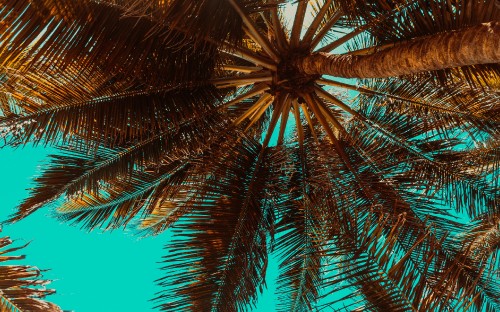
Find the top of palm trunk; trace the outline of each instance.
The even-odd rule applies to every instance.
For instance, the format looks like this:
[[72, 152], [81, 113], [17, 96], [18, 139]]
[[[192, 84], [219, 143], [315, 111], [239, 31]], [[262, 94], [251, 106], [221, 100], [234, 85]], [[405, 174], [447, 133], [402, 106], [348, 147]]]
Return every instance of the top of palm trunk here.
[[[251, 89], [225, 104], [226, 107], [260, 95], [260, 100], [248, 111], [235, 121], [237, 126], [244, 120], [250, 120], [250, 126], [257, 122], [261, 115], [262, 109], [272, 106], [274, 116], [268, 128], [265, 146], [271, 136], [279, 119], [287, 121], [288, 114], [301, 115], [297, 110], [301, 107], [306, 118], [309, 113], [314, 114], [333, 142], [338, 141], [338, 134], [344, 132], [341, 121], [326, 103], [333, 104], [334, 108], [367, 122], [364, 118], [333, 94], [323, 91], [325, 85], [372, 94], [373, 91], [322, 77], [326, 75], [343, 78], [387, 78], [446, 69], [453, 67], [494, 63], [500, 62], [500, 24], [496, 22], [480, 24], [459, 30], [444, 32], [380, 46], [375, 49], [364, 49], [344, 54], [328, 53], [384, 19], [390, 19], [390, 13], [384, 14], [338, 39], [321, 46], [320, 45], [328, 31], [344, 15], [340, 9], [330, 13], [329, 21], [325, 23], [322, 19], [328, 11], [328, 0], [304, 31], [304, 18], [307, 7], [307, 1], [298, 2], [295, 18], [291, 21], [289, 30], [272, 11], [268, 16], [262, 15], [263, 22], [257, 23], [247, 15], [237, 1], [229, 1], [242, 18], [248, 38], [241, 47], [229, 46], [222, 50], [238, 57], [240, 61], [253, 63], [253, 67], [236, 68], [226, 64], [226, 69], [232, 70], [238, 74], [230, 77], [213, 79], [213, 82], [220, 88], [254, 85]], [[285, 130], [281, 129], [278, 142], [283, 142]]]

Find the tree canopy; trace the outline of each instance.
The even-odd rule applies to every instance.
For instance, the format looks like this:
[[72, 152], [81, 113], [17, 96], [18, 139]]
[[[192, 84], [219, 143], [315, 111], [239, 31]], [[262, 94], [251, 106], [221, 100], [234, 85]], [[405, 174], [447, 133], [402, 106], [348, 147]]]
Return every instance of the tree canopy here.
[[[39, 178], [30, 196], [21, 203], [9, 222], [17, 221], [62, 197], [66, 197], [54, 216], [91, 230], [133, 227], [142, 235], [157, 235], [168, 229], [176, 235], [167, 245], [164, 277], [158, 281], [166, 290], [155, 297], [161, 310], [227, 311], [248, 310], [263, 286], [270, 253], [276, 255], [280, 265], [278, 295], [281, 311], [306, 311], [325, 308], [354, 311], [495, 311], [500, 309], [499, 261], [500, 231], [499, 191], [500, 143], [500, 8], [495, 0], [316, 0], [312, 1], [216, 0], [181, 1], [109, 0], [102, 1], [6, 0], [0, 1], [0, 133], [6, 145], [55, 144], [61, 149]], [[283, 13], [294, 2], [293, 18]]]

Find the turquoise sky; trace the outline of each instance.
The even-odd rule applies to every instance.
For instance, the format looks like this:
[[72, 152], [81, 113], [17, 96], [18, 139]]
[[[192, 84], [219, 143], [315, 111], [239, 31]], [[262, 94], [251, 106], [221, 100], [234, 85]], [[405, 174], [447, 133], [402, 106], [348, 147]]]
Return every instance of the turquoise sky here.
[[[36, 266], [41, 269], [51, 269], [43, 276], [54, 281], [48, 286], [57, 290], [56, 294], [49, 297], [49, 300], [59, 305], [66, 310], [78, 312], [153, 311], [154, 303], [149, 301], [160, 288], [155, 285], [154, 280], [161, 277], [160, 263], [164, 245], [169, 239], [168, 233], [154, 237], [140, 238], [132, 233], [119, 230], [103, 233], [99, 231], [89, 232], [51, 218], [48, 207], [15, 224], [4, 226], [1, 235], [9, 236], [19, 244], [31, 241], [29, 246], [17, 253], [24, 253], [28, 258], [17, 262]], [[0, 219], [5, 220], [19, 202], [29, 194], [27, 190], [31, 185], [32, 178], [40, 171], [53, 149], [41, 147], [25, 147], [16, 149], [10, 148], [0, 148], [0, 186], [1, 206]], [[277, 268], [275, 263], [270, 263], [268, 282], [269, 291], [259, 298], [258, 306], [254, 311], [264, 312], [275, 311], [274, 304], [275, 277]]]

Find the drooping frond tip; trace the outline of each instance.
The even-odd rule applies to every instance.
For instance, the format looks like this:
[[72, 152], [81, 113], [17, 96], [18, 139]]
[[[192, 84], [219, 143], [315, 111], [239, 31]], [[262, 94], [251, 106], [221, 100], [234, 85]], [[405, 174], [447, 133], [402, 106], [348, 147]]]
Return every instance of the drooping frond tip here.
[[[41, 279], [42, 277], [40, 270], [36, 267], [21, 265], [14, 265], [10, 263], [6, 265], [0, 265], [0, 311], [27, 312], [63, 312], [57, 305], [44, 300], [45, 297], [56, 292], [52, 289], [46, 289], [45, 286], [51, 281]], [[18, 256], [9, 254], [22, 249], [28, 245], [17, 247], [9, 247], [12, 243], [9, 237], [4, 237], [0, 239], [0, 262], [8, 262], [15, 260], [24, 259], [24, 255]]]

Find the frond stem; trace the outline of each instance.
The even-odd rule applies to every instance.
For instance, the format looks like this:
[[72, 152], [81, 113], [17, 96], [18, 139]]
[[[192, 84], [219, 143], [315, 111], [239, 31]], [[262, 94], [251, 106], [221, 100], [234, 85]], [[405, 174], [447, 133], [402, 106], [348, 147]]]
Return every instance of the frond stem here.
[[337, 10], [334, 14], [326, 24], [322, 27], [318, 33], [312, 40], [310, 46], [311, 50], [315, 50], [315, 48], [321, 41], [324, 37], [330, 30], [338, 21], [344, 14], [341, 10]]
[[263, 67], [257, 66], [248, 66], [230, 65], [224, 65], [223, 64], [222, 69], [229, 71], [235, 71], [239, 72], [248, 73], [257, 72], [263, 70]]
[[299, 2], [296, 12], [293, 24], [292, 29], [290, 40], [290, 44], [292, 47], [296, 47], [299, 45], [301, 32], [304, 20], [305, 15], [307, 8], [308, 0], [303, 0]]
[[233, 122], [235, 125], [239, 125], [242, 121], [250, 116], [251, 116], [263, 106], [264, 106], [272, 95], [270, 94], [263, 94], [246, 112], [239, 117]]
[[262, 82], [271, 82], [273, 78], [270, 72], [266, 72], [258, 75], [253, 74], [243, 75], [232, 77], [227, 77], [211, 79], [210, 82], [214, 84], [218, 88], [239, 87], [243, 86], [257, 83]]
[[251, 35], [262, 48], [275, 62], [279, 62], [279, 56], [275, 52], [268, 40], [264, 37], [261, 34], [250, 18], [243, 10], [239, 4], [234, 0], [227, 0], [230, 4], [235, 10], [241, 18], [244, 24], [247, 28]]
[[278, 137], [277, 145], [279, 146], [283, 144], [284, 138], [285, 129], [286, 129], [290, 111], [291, 104], [291, 100], [288, 96], [288, 98], [284, 100], [283, 109], [282, 107], [281, 114], [281, 119], [279, 132]]
[[262, 66], [271, 70], [276, 70], [277, 68], [276, 63], [269, 59], [260, 55], [259, 55], [248, 49], [231, 45], [227, 43], [224, 48], [220, 50], [225, 53], [242, 59], [255, 64]]
[[287, 50], [288, 46], [288, 42], [283, 28], [282, 27], [278, 13], [278, 8], [274, 6], [271, 10], [271, 21], [273, 26], [273, 30], [276, 36], [277, 43], [278, 47], [283, 51], [280, 52], [283, 52]]
[[310, 45], [312, 41], [314, 36], [318, 29], [325, 15], [328, 11], [333, 0], [325, 0], [323, 5], [322, 7], [315, 17], [313, 21], [310, 25], [302, 39], [302, 44], [306, 46]]
[[245, 93], [225, 103], [218, 107], [219, 109], [226, 108], [239, 102], [257, 95], [261, 94], [270, 89], [270, 88], [267, 84], [261, 83], [262, 84], [255, 85], [252, 89]]

